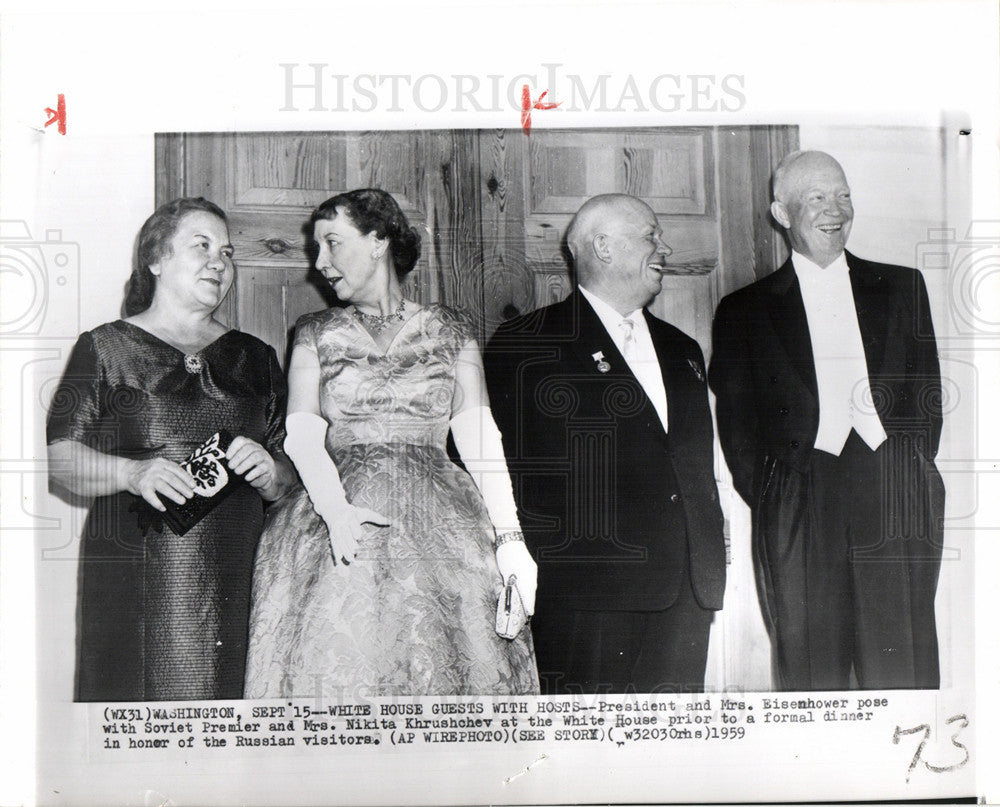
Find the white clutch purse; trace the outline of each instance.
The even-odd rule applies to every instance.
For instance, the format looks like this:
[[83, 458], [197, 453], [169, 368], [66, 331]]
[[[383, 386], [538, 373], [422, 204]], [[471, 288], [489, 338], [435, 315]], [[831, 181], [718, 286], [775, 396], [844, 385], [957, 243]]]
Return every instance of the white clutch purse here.
[[512, 640], [517, 637], [527, 623], [528, 619], [516, 581], [516, 575], [511, 575], [498, 600], [496, 616], [496, 632], [503, 638]]

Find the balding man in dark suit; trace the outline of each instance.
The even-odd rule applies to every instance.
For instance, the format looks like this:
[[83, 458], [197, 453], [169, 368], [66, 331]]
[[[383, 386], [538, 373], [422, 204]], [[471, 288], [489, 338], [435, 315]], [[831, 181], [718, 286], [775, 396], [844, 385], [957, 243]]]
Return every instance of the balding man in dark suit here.
[[805, 150], [788, 155], [775, 171], [772, 215], [787, 233], [793, 255], [778, 271], [724, 298], [716, 312], [710, 381], [716, 395], [719, 435], [736, 488], [753, 510], [753, 541], [762, 607], [773, 638], [780, 687], [795, 690], [846, 689], [854, 678], [862, 688], [935, 688], [940, 685], [934, 603], [941, 553], [944, 489], [934, 463], [942, 427], [940, 372], [925, 285], [916, 270], [865, 261], [845, 251], [854, 215], [847, 179], [840, 165], [826, 153]]
[[543, 693], [702, 691], [713, 610], [721, 609], [725, 582], [723, 524], [713, 469], [713, 432], [702, 353], [694, 340], [643, 310], [660, 291], [668, 250], [654, 212], [639, 199], [622, 194], [593, 197], [579, 209], [566, 234], [580, 287], [564, 301], [503, 324], [484, 354], [491, 404], [503, 436], [526, 540], [539, 566], [538, 591], [532, 626]]

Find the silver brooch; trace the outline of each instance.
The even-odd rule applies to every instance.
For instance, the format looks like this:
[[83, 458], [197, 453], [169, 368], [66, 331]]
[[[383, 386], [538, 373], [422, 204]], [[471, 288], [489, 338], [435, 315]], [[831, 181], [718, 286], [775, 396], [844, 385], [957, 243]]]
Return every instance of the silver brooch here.
[[198, 355], [192, 354], [186, 354], [184, 358], [184, 365], [187, 372], [191, 374], [196, 374], [201, 372], [203, 368], [203, 361]]
[[597, 370], [601, 373], [606, 373], [610, 371], [611, 365], [605, 360], [603, 351], [599, 351], [591, 355], [597, 364]]

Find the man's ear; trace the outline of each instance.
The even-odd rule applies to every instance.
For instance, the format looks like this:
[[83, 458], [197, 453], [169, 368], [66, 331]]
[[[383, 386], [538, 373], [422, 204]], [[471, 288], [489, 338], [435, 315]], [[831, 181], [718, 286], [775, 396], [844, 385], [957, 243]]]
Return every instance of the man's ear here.
[[783, 202], [773, 201], [770, 207], [770, 210], [773, 218], [777, 221], [779, 225], [786, 229], [790, 229], [790, 218], [786, 207]]
[[593, 237], [592, 246], [596, 257], [602, 262], [607, 264], [612, 262], [612, 251], [609, 236], [603, 233], [599, 233]]

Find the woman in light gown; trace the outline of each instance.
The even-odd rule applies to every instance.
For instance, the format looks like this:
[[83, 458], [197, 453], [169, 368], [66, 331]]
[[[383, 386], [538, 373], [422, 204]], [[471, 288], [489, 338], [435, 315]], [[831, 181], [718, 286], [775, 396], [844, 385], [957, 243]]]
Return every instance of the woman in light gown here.
[[[421, 240], [389, 193], [366, 188], [335, 196], [312, 213], [313, 233], [318, 250], [317, 266], [346, 306], [307, 315], [298, 321], [290, 366], [286, 450], [304, 482], [270, 510], [255, 564], [246, 685], [247, 697], [356, 697], [360, 695], [496, 695], [537, 693], [539, 682], [528, 628], [511, 641], [495, 631], [496, 602], [506, 580], [514, 574], [527, 611], [533, 609], [536, 569], [520, 533], [499, 435], [491, 415], [473, 326], [466, 316], [441, 304], [424, 306], [403, 297], [399, 280], [416, 264]], [[475, 478], [450, 461], [445, 447], [450, 428], [464, 463]]]

